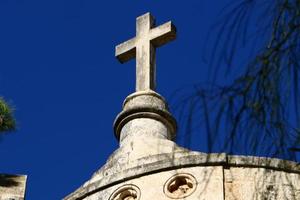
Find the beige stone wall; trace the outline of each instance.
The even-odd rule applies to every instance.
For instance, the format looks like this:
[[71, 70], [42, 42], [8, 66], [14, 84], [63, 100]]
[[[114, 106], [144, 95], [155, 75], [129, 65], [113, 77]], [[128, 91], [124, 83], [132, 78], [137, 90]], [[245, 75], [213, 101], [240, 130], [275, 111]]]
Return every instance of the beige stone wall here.
[[[123, 187], [130, 186], [136, 186], [132, 189], [138, 190], [136, 196], [131, 199], [149, 200], [159, 200], [174, 199], [175, 195], [181, 196], [185, 199], [198, 200], [206, 200], [209, 196], [213, 195], [213, 200], [223, 200], [223, 171], [221, 166], [217, 167], [194, 167], [174, 170], [157, 173], [130, 180], [107, 189], [107, 190], [96, 193], [89, 197], [85, 198], [85, 200], [122, 200], [122, 194], [118, 196], [118, 194], [114, 196], [114, 192]], [[184, 180], [179, 181], [179, 183], [176, 183], [176, 175], [183, 176], [183, 178], [193, 178], [197, 180], [189, 185], [189, 181], [185, 182]], [[168, 191], [167, 186], [168, 180], [172, 182], [172, 178], [175, 179], [173, 183], [175, 183], [174, 188], [173, 186], [172, 191], [175, 194], [172, 198], [172, 193]], [[126, 191], [122, 191], [125, 193], [124, 200], [126, 199]], [[185, 193], [187, 196], [183, 197]], [[128, 197], [128, 199], [132, 200]]]
[[144, 200], [161, 200], [176, 199], [199, 200], [287, 200], [300, 200], [300, 174], [296, 173], [280, 171], [273, 169], [249, 167], [238, 167], [234, 166], [230, 167], [216, 166], [197, 166], [195, 167], [184, 168], [156, 173], [147, 175], [120, 183], [86, 197], [85, 200], [133, 200], [137, 199]]
[[300, 200], [300, 174], [284, 172], [285, 171], [278, 171], [270, 169], [259, 168], [232, 167], [228, 169], [224, 169], [224, 175], [225, 179], [224, 183], [225, 193], [226, 200], [290, 200]]

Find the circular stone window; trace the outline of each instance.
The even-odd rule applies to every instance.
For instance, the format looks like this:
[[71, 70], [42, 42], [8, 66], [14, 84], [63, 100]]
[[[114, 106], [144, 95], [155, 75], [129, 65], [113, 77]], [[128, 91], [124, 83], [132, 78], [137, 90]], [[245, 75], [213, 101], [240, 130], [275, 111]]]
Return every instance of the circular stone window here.
[[168, 179], [164, 186], [164, 192], [168, 197], [176, 199], [182, 198], [186, 197], [190, 195], [195, 191], [197, 184], [195, 177], [189, 174], [183, 173], [179, 174], [177, 174]]
[[114, 193], [110, 196], [109, 200], [139, 200], [140, 198], [140, 191], [138, 187], [134, 185], [130, 184], [119, 187], [116, 191], [112, 192]]

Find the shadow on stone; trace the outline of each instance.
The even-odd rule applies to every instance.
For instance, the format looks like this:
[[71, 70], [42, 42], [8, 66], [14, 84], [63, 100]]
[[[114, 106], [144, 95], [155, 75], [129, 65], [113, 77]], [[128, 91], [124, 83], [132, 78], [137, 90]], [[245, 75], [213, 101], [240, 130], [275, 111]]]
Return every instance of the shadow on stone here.
[[17, 175], [5, 175], [1, 174], [0, 177], [0, 187], [6, 187], [19, 186], [20, 182], [18, 180], [19, 176]]

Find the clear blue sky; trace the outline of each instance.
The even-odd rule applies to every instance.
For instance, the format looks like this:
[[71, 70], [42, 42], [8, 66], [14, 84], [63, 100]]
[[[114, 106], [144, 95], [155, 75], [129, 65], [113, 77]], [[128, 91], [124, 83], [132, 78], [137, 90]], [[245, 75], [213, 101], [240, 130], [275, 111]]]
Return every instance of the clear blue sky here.
[[[177, 27], [178, 33], [177, 40], [158, 49], [157, 54], [157, 91], [168, 99], [176, 89], [195, 83], [206, 81], [208, 67], [201, 58], [202, 51], [206, 36], [212, 24], [217, 20], [221, 9], [229, 0], [174, 1], [170, 0], [156, 1], [136, 0], [132, 1], [60, 0], [43, 1], [39, 0], [0, 0], [0, 95], [5, 97], [16, 109], [15, 114], [18, 124], [17, 131], [3, 137], [0, 142], [0, 172], [4, 173], [23, 174], [28, 174], [27, 193], [27, 199], [34, 200], [51, 200], [60, 199], [76, 189], [104, 164], [109, 155], [117, 148], [118, 144], [113, 134], [112, 125], [114, 118], [121, 110], [122, 103], [126, 96], [134, 91], [135, 75], [135, 60], [122, 65], [114, 58], [114, 49], [116, 45], [135, 36], [135, 17], [150, 11], [155, 17], [158, 25], [171, 19]], [[191, 146], [191, 148], [205, 151], [205, 144], [200, 138], [198, 143]]]

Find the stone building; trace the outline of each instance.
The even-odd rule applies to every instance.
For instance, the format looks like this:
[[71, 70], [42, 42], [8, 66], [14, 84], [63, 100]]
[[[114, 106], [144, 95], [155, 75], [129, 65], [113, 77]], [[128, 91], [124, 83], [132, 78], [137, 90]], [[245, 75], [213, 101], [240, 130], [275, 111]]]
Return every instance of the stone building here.
[[176, 38], [176, 28], [170, 21], [155, 28], [154, 20], [151, 14], [147, 13], [137, 18], [136, 25], [136, 37], [116, 46], [116, 56], [122, 63], [136, 56], [137, 63], [136, 74], [136, 92], [128, 96], [123, 103], [123, 109], [114, 122], [115, 135], [119, 142], [120, 146], [110, 157], [102, 168], [95, 172], [93, 176], [78, 189], [64, 198], [64, 200], [168, 200], [174, 199], [209, 200], [300, 200], [300, 165], [290, 161], [259, 157], [226, 155], [225, 153], [217, 154], [209, 154], [187, 150], [179, 146], [173, 141], [176, 133], [176, 122], [169, 111], [167, 104], [162, 96], [155, 92], [155, 48], [156, 48]]
[[0, 174], [0, 200], [24, 200], [25, 198], [25, 194], [26, 182], [27, 176], [25, 175], [16, 175]]

